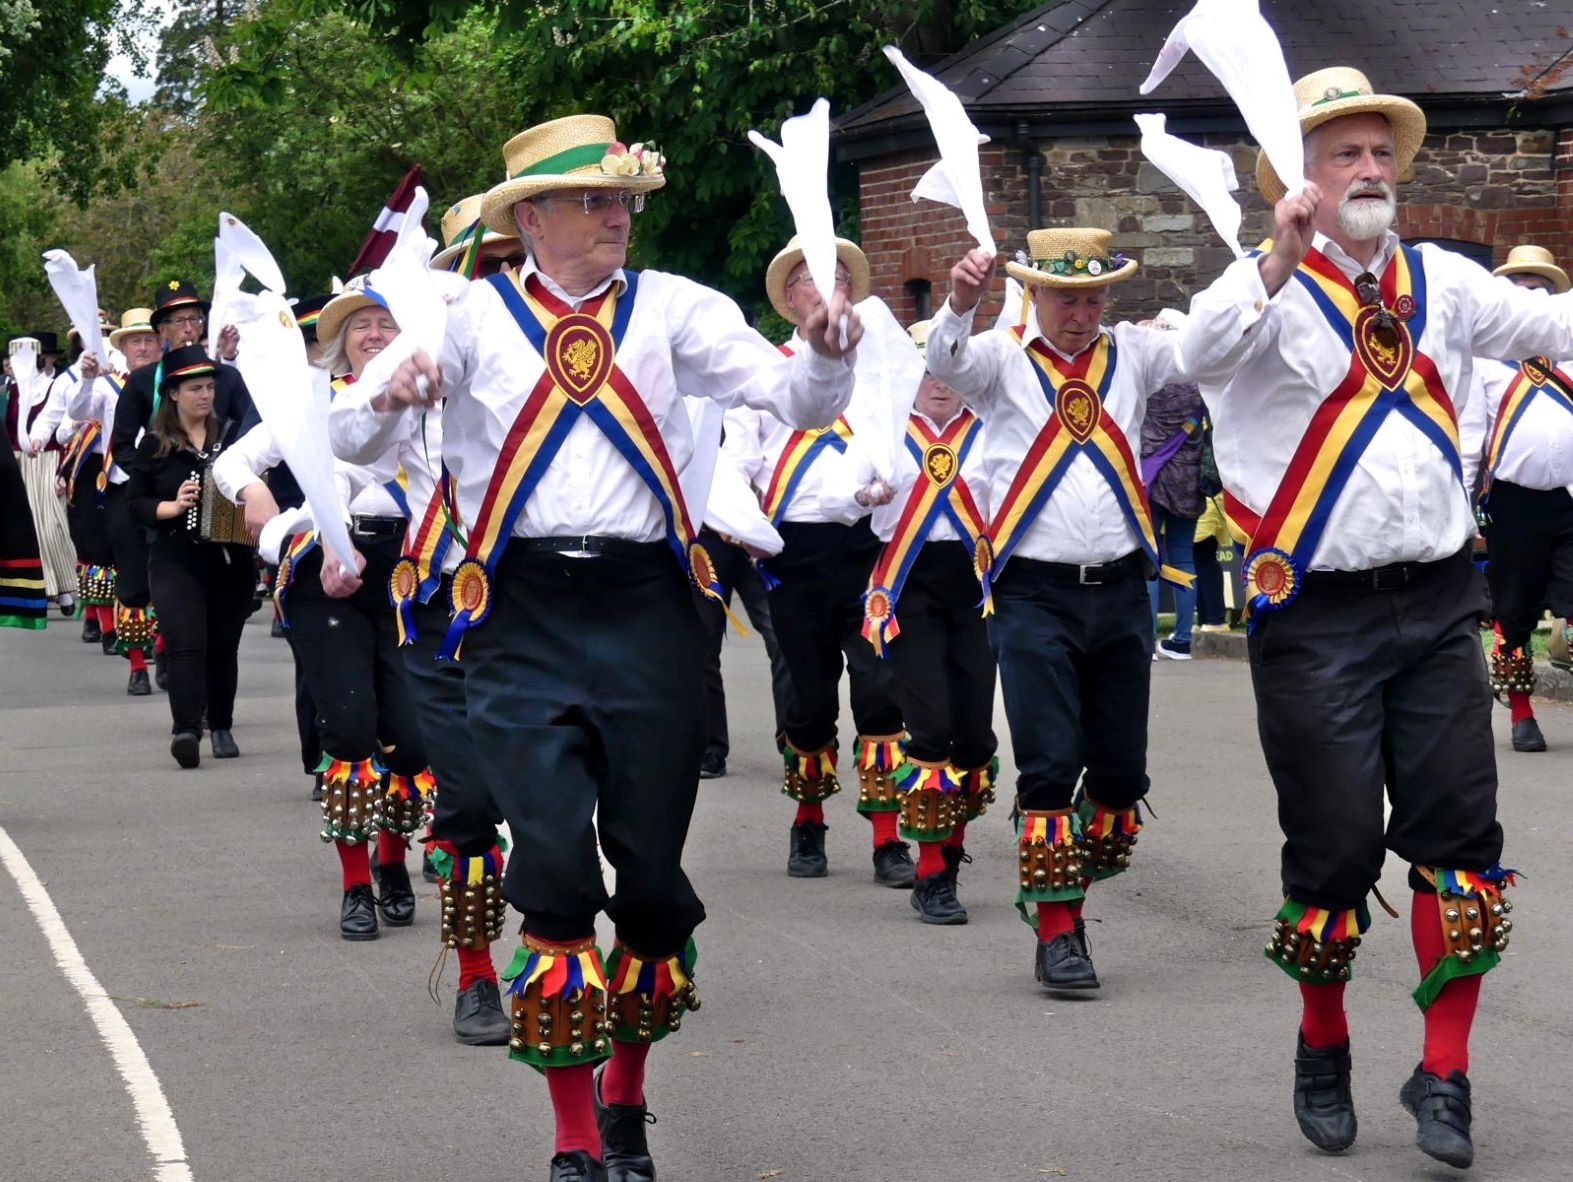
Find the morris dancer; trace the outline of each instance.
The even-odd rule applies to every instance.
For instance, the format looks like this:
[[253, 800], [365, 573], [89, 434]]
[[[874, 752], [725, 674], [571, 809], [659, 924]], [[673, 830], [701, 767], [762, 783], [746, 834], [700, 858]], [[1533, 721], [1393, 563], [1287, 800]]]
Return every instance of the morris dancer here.
[[1428, 1155], [1461, 1168], [1473, 1159], [1467, 1041], [1483, 973], [1497, 965], [1509, 928], [1496, 789], [1489, 689], [1478, 630], [1486, 599], [1469, 550], [1475, 522], [1462, 479], [1454, 404], [1467, 396], [1473, 356], [1527, 357], [1573, 353], [1573, 300], [1524, 292], [1443, 248], [1404, 246], [1393, 231], [1396, 179], [1410, 167], [1425, 133], [1425, 115], [1405, 98], [1377, 94], [1360, 71], [1334, 66], [1295, 83], [1309, 184], [1289, 196], [1264, 154], [1258, 157], [1257, 183], [1275, 207], [1271, 249], [1236, 263], [1195, 299], [1179, 338], [1182, 367], [1205, 387], [1229, 514], [1246, 529], [1246, 592], [1252, 623], [1249, 649], [1262, 746], [1278, 797], [1285, 899], [1265, 954], [1300, 986], [1303, 1005], [1295, 1058], [1294, 1110], [1305, 1137], [1324, 1150], [1341, 1151], [1355, 1141], [1350, 1044], [1342, 997], [1387, 848], [1411, 864], [1412, 926], [1425, 1031], [1422, 1059], [1398, 1097], [1417, 1120], [1417, 1144]]

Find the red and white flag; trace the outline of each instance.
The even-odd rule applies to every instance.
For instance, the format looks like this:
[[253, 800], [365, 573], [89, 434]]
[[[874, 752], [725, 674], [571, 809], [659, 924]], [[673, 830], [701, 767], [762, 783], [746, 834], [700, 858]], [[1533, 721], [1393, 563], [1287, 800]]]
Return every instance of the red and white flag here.
[[407, 172], [385, 204], [347, 273], [351, 277], [376, 268], [382, 264], [396, 240], [415, 195], [416, 189], [423, 183], [420, 169], [417, 164]]

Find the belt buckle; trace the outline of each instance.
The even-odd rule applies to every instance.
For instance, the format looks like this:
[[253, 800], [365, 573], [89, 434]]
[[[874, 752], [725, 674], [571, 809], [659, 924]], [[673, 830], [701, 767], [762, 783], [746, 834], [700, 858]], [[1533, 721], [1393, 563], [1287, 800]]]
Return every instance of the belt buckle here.
[[351, 520], [350, 527], [351, 536], [362, 538], [370, 538], [374, 536], [370, 531], [365, 528], [363, 524], [365, 518], [361, 515], [354, 515]]
[[1380, 568], [1372, 572], [1372, 589], [1379, 591], [1398, 589], [1406, 585], [1409, 580], [1410, 572], [1408, 566], [1400, 565], [1384, 569]]
[[560, 552], [565, 558], [584, 559], [595, 557], [597, 552], [590, 548], [590, 535], [580, 535], [567, 540], [571, 545], [576, 544], [577, 548], [565, 549]]
[[[1102, 586], [1105, 580], [1101, 576], [1104, 564], [1079, 564], [1078, 569], [1078, 584], [1085, 586]], [[1089, 571], [1097, 572], [1100, 577], [1088, 578]]]

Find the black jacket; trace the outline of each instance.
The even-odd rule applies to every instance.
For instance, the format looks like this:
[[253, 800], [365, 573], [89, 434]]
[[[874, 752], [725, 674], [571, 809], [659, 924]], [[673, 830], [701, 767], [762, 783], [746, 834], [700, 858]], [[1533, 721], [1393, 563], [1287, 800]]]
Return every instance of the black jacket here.
[[[110, 445], [117, 462], [130, 469], [119, 457], [133, 457], [138, 433], [147, 428], [153, 412], [154, 379], [157, 366], [156, 362], [131, 371], [118, 398], [110, 438]], [[223, 437], [231, 440], [260, 421], [248, 390], [237, 369], [220, 361], [216, 367], [213, 412], [220, 421]]]
[[[147, 434], [136, 448], [127, 484], [130, 511], [134, 521], [152, 530], [151, 557], [155, 560], [194, 561], [204, 547], [224, 544], [203, 542], [195, 525], [197, 513], [183, 513], [173, 518], [160, 520], [156, 513], [160, 502], [177, 500], [181, 485], [203, 470], [235, 436], [232, 426], [221, 432], [220, 443], [200, 453], [189, 447], [178, 448], [161, 457], [157, 456], [158, 439]], [[235, 557], [249, 560], [253, 551], [246, 547], [228, 546]]]

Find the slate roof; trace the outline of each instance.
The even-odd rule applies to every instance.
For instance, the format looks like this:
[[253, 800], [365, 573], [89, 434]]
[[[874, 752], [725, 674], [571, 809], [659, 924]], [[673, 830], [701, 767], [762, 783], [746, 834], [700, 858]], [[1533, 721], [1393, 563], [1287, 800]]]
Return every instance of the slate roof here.
[[[1515, 93], [1540, 74], [1546, 94], [1518, 102], [1518, 118], [1527, 126], [1573, 124], [1573, 13], [1565, 0], [1261, 0], [1261, 10], [1278, 34], [1292, 78], [1335, 63], [1364, 69], [1378, 90], [1406, 95], [1421, 103], [1437, 126], [1448, 116], [1462, 119], [1460, 126], [1494, 121], [1500, 126]], [[1152, 95], [1141, 97], [1137, 91], [1170, 30], [1192, 6], [1192, 0], [1054, 0], [974, 43], [931, 70], [962, 97], [980, 130], [1020, 129], [1021, 124], [1129, 124], [1129, 114], [1142, 110], [1168, 111], [1171, 128], [1197, 130], [1220, 130], [1242, 125], [1222, 89], [1191, 53]], [[923, 126], [921, 111], [904, 86], [897, 86], [836, 121], [843, 157], [865, 155], [855, 143]]]

